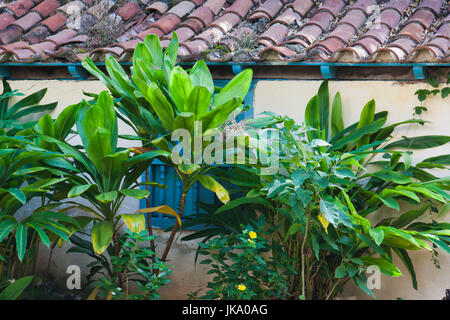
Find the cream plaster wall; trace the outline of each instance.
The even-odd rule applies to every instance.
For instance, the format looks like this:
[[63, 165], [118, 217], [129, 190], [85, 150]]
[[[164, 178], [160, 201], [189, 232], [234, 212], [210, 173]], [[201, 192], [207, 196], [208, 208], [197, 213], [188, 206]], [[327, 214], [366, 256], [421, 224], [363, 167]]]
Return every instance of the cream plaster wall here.
[[[358, 121], [360, 112], [365, 103], [375, 97], [377, 111], [388, 110], [390, 114], [388, 121], [392, 123], [404, 120], [412, 116], [414, 106], [418, 105], [418, 101], [413, 94], [415, 90], [426, 87], [423, 83], [384, 81], [330, 81], [329, 85], [331, 97], [334, 97], [335, 92], [340, 91], [343, 105], [344, 122], [348, 124]], [[381, 289], [373, 291], [379, 299], [394, 299], [398, 297], [406, 299], [442, 299], [445, 288], [450, 288], [450, 256], [440, 252], [441, 269], [436, 269], [431, 262], [431, 254], [427, 252], [416, 252], [411, 256], [416, 266], [419, 288], [418, 292], [412, 289], [409, 277], [405, 271], [403, 278], [393, 278], [382, 277]], [[284, 115], [288, 115], [298, 121], [302, 121], [305, 107], [309, 99], [316, 93], [321, 81], [258, 81], [255, 90], [254, 110], [256, 114], [263, 111], [271, 111]], [[204, 266], [200, 265], [194, 266], [195, 242], [181, 242], [179, 236], [169, 257], [173, 269], [172, 282], [162, 292], [163, 299], [186, 299], [188, 293], [198, 290], [204, 290], [209, 277]], [[49, 88], [43, 102], [61, 101], [52, 115], [57, 115], [65, 106], [78, 102], [83, 96], [82, 91], [99, 92], [106, 88], [98, 81], [44, 80], [40, 81], [10, 81], [12, 88], [29, 94], [43, 88]], [[395, 132], [398, 137], [420, 135], [450, 135], [450, 107], [447, 100], [436, 97], [426, 101], [429, 110], [421, 117], [433, 123], [424, 126], [414, 125], [406, 126]], [[65, 254], [67, 246], [55, 250], [51, 264], [51, 271], [61, 284], [65, 283], [67, 266], [71, 264], [80, 264], [85, 275], [86, 271], [85, 265], [90, 261], [80, 254]], [[450, 152], [449, 145], [418, 152], [412, 161], [416, 162], [427, 157]], [[344, 295], [356, 295], [360, 300], [368, 297], [350, 283], [346, 288]], [[121, 208], [122, 212], [133, 212], [138, 209], [138, 201], [129, 200]], [[41, 250], [39, 265], [40, 271], [45, 269], [49, 252], [45, 247]], [[168, 235], [158, 230], [159, 236], [163, 244]], [[120, 133], [130, 133], [127, 127], [122, 124], [119, 128]], [[122, 145], [134, 145], [123, 140]], [[450, 221], [450, 215], [446, 215], [445, 221]], [[400, 270], [406, 271], [399, 262]], [[395, 214], [395, 212], [384, 212], [383, 214]]]

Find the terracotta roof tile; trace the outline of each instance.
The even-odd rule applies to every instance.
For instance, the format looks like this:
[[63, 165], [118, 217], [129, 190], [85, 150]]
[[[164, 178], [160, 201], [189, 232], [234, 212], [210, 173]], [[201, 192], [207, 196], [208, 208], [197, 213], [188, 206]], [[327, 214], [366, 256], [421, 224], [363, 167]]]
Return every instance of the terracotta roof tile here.
[[42, 24], [46, 26], [53, 32], [55, 32], [64, 26], [67, 20], [66, 16], [62, 13], [61, 12], [57, 12], [57, 13], [43, 21]]
[[11, 24], [16, 25], [20, 27], [24, 32], [27, 31], [33, 26], [42, 20], [41, 16], [36, 12], [30, 12], [24, 16]]
[[47, 28], [45, 26], [39, 25], [38, 25], [25, 34], [25, 35], [21, 38], [31, 44], [35, 44], [41, 42], [45, 39], [50, 35]]
[[140, 7], [136, 4], [133, 2], [129, 2], [119, 8], [116, 12], [124, 21], [128, 20], [134, 16], [139, 12], [140, 12]]
[[319, 11], [322, 11], [331, 13], [333, 17], [336, 17], [340, 11], [344, 8], [345, 4], [345, 2], [341, 0], [326, 0], [320, 8], [319, 6]]
[[313, 1], [309, 0], [295, 0], [290, 6], [296, 13], [303, 17], [304, 17], [314, 5]]
[[5, 29], [1, 31], [0, 32], [0, 39], [2, 44], [7, 44], [13, 42], [17, 40], [22, 36], [23, 32], [23, 31], [19, 26], [15, 25], [10, 25]]
[[11, 24], [15, 20], [14, 16], [13, 16], [9, 13], [4, 13], [0, 14], [0, 30], [2, 30], [4, 29]]
[[[68, 2], [57, 0], [15, 0], [0, 7], [0, 62], [17, 61], [77, 60], [88, 55], [99, 61], [112, 54], [121, 61], [130, 61], [135, 47], [148, 34], [156, 34], [162, 41], [162, 46], [167, 46], [172, 36], [172, 32], [176, 32], [180, 42], [179, 58], [183, 60], [194, 60], [200, 57], [216, 61], [262, 61], [266, 60], [299, 61], [303, 60], [324, 61], [376, 62], [387, 61], [449, 61], [450, 20], [447, 0], [391, 0], [387, 2], [374, 0], [183, 0], [170, 4], [166, 1], [153, 1], [149, 5], [150, 0], [126, 1], [118, 9], [111, 1], [75, 0]], [[113, 44], [103, 48], [87, 49], [89, 36], [82, 33], [76, 23], [79, 16], [87, 17], [96, 10], [94, 6], [100, 6], [121, 17], [124, 31]], [[255, 41], [243, 50], [238, 42], [246, 31]], [[78, 47], [88, 51], [82, 54], [73, 51]]]
[[284, 5], [282, 1], [280, 0], [267, 0], [267, 1], [256, 9], [248, 19], [250, 20], [255, 19], [261, 18], [263, 17], [269, 20], [272, 20], [281, 9]]
[[207, 6], [216, 16], [219, 12], [223, 7], [226, 1], [227, 0], [208, 0], [205, 2], [205, 6]]
[[16, 17], [20, 17], [26, 14], [34, 5], [33, 1], [29, 0], [20, 0], [9, 3], [6, 7], [13, 12]]
[[151, 4], [145, 9], [149, 11], [154, 10], [160, 13], [160, 14], [164, 14], [169, 8], [166, 3], [162, 2], [155, 2]]
[[35, 11], [39, 13], [42, 18], [45, 18], [55, 11], [60, 5], [59, 1], [57, 0], [45, 0], [32, 9], [32, 11]]
[[254, 4], [252, 0], [235, 0], [231, 6], [227, 8], [225, 12], [231, 12], [235, 13], [241, 17], [242, 18], [246, 17], [245, 16], [253, 6]]
[[75, 37], [77, 33], [75, 30], [69, 29], [65, 29], [53, 35], [46, 38], [47, 41], [50, 41], [56, 44], [57, 45], [59, 45], [66, 42], [70, 39], [74, 38]]

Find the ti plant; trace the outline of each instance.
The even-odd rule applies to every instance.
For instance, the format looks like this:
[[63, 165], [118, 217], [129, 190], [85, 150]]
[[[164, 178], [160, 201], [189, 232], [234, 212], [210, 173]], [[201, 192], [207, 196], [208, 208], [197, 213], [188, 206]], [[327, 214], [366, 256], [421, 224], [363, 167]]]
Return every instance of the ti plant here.
[[31, 114], [36, 113], [53, 110], [57, 105], [57, 102], [43, 105], [39, 105], [47, 90], [46, 88], [45, 88], [25, 97], [13, 104], [11, 102], [11, 98], [25, 95], [16, 90], [12, 90], [7, 81], [3, 78], [3, 91], [0, 97], [0, 128], [5, 129], [8, 133], [8, 135], [13, 135], [22, 129], [29, 128], [35, 123], [35, 121], [31, 121], [23, 123], [19, 122], [22, 118]]
[[[59, 204], [51, 204], [45, 201], [48, 194], [66, 178], [61, 178], [61, 171], [48, 167], [45, 161], [53, 161], [62, 156], [38, 147], [33, 143], [33, 136], [6, 135], [4, 130], [0, 128], [0, 247], [0, 279], [7, 278], [13, 278], [17, 275], [27, 274], [31, 263], [34, 271], [37, 252], [40, 241], [48, 247], [53, 242], [60, 238], [68, 240], [69, 228], [79, 226], [76, 220], [59, 211], [54, 211]], [[29, 214], [17, 214], [20, 208], [34, 197], [42, 198], [41, 206]], [[52, 171], [52, 175], [45, 174], [46, 170]], [[8, 261], [1, 257], [8, 257]]]
[[[138, 44], [134, 53], [130, 79], [116, 60], [111, 57], [107, 57], [106, 64], [109, 78], [103, 73], [88, 59], [82, 63], [84, 67], [106, 84], [113, 96], [121, 100], [116, 103], [117, 110], [128, 119], [122, 117], [135, 131], [145, 148], [156, 149], [171, 155], [180, 151], [172, 139], [180, 131], [188, 132], [188, 141], [182, 141], [188, 144], [196, 139], [200, 141], [199, 148], [183, 148], [183, 162], [176, 163], [168, 157], [162, 161], [175, 169], [183, 185], [178, 214], [181, 218], [183, 213], [186, 195], [192, 186], [198, 181], [206, 188], [214, 192], [222, 202], [226, 203], [230, 199], [227, 190], [207, 173], [212, 166], [201, 161], [203, 151], [215, 143], [205, 138], [218, 133], [231, 119], [243, 110], [242, 102], [250, 87], [252, 75], [252, 70], [245, 70], [233, 78], [223, 89], [215, 88], [211, 74], [204, 61], [198, 61], [188, 72], [176, 64], [178, 41], [175, 33], [167, 49], [163, 52], [158, 36], [148, 35], [143, 42]], [[180, 223], [175, 223], [160, 260], [165, 261]]]
[[[146, 168], [150, 160], [162, 156], [166, 157], [169, 152], [158, 150], [132, 156], [130, 149], [118, 147], [118, 136], [117, 119], [113, 101], [108, 92], [102, 91], [95, 102], [91, 104], [85, 101], [78, 104], [71, 112], [76, 112], [75, 122], [77, 131], [82, 143], [82, 147], [70, 145], [67, 141], [60, 140], [56, 134], [58, 121], [43, 121], [39, 123], [40, 128], [36, 133], [40, 140], [48, 149], [58, 148], [60, 152], [66, 159], [65, 164], [59, 164], [59, 169], [63, 171], [65, 181], [59, 187], [59, 192], [64, 194], [66, 198], [74, 198], [80, 196], [88, 201], [92, 206], [86, 206], [77, 202], [71, 201], [66, 202], [84, 210], [92, 216], [94, 222], [91, 233], [93, 248], [97, 254], [102, 254], [113, 241], [115, 255], [119, 254], [118, 233], [124, 223], [133, 231], [140, 232], [145, 228], [145, 216], [139, 212], [132, 214], [119, 214], [119, 209], [126, 197], [142, 199], [149, 195], [148, 191], [134, 188], [139, 186], [137, 180]], [[147, 211], [156, 211], [177, 216], [176, 212], [166, 205], [154, 208], [148, 208]], [[119, 274], [120, 286], [124, 284]]]

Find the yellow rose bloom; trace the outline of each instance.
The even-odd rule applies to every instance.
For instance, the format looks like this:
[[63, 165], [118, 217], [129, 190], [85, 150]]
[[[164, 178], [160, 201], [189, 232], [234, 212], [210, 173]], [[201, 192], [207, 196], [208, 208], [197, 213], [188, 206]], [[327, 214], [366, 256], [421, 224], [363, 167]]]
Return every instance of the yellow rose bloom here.
[[252, 231], [251, 232], [250, 230], [249, 235], [251, 239], [256, 239], [257, 237], [257, 236], [256, 232]]
[[238, 286], [238, 290], [243, 291], [245, 291], [246, 290], [246, 286], [243, 284], [239, 284]]

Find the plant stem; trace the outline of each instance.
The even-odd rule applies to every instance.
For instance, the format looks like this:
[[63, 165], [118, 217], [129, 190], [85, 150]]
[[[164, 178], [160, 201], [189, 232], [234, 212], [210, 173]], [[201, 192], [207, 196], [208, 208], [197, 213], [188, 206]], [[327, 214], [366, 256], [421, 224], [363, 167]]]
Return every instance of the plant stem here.
[[56, 244], [57, 243], [53, 243], [51, 247], [50, 253], [49, 256], [46, 270], [44, 280], [44, 286], [47, 282], [49, 272], [50, 264], [54, 248], [55, 248]]
[[[166, 246], [160, 260], [163, 262], [165, 262], [173, 241], [178, 228], [178, 221], [176, 221], [173, 227], [169, 238], [166, 244]], [[186, 194], [187, 193], [183, 192], [180, 199], [179, 209], [178, 216], [181, 218], [184, 209], [185, 203]]]
[[304, 250], [307, 240], [309, 229], [309, 215], [307, 212], [306, 217], [306, 228], [304, 237], [302, 242], [301, 251], [301, 268], [302, 276], [301, 274], [302, 288], [302, 294], [305, 299], [306, 297], [306, 288], [305, 269], [305, 254]]
[[333, 286], [333, 287], [330, 292], [326, 298], [326, 300], [330, 300], [329, 299], [334, 297], [335, 293], [335, 291], [336, 291], [339, 284], [341, 280], [342, 279], [338, 279]]
[[[147, 225], [149, 236], [153, 237], [153, 232], [151, 218], [151, 213], [147, 213]], [[154, 239], [153, 239], [151, 240], [150, 241], [150, 245], [151, 249], [154, 253], [154, 257], [153, 255], [151, 258], [152, 263], [155, 263], [156, 249], [156, 247]], [[147, 168], [145, 173], [145, 177], [146, 181], [149, 181], [149, 169]], [[146, 204], [147, 208], [149, 208], [151, 204], [150, 201], [150, 197], [147, 197], [146, 200]], [[148, 192], [150, 192], [150, 187], [148, 184], [146, 187]]]
[[[119, 248], [117, 236], [118, 229], [114, 232], [113, 237], [113, 239], [115, 252], [115, 256], [118, 258], [119, 258], [120, 252], [119, 253]], [[122, 290], [124, 289], [122, 274], [121, 270], [120, 272], [119, 270], [118, 275], [119, 285]]]

